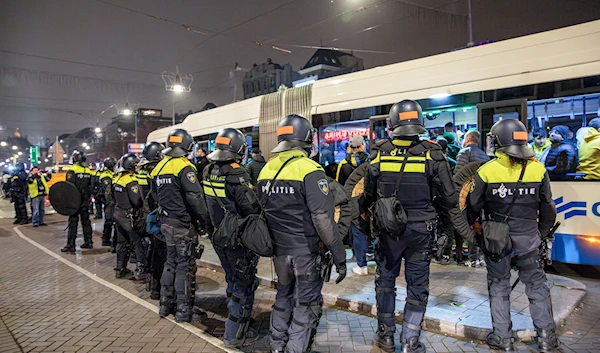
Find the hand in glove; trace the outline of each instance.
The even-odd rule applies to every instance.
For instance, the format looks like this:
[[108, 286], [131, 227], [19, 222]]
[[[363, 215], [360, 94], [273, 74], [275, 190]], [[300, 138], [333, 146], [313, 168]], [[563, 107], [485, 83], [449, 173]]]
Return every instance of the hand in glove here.
[[347, 272], [347, 268], [345, 260], [344, 262], [340, 263], [341, 264], [336, 264], [336, 271], [338, 274], [338, 278], [337, 278], [335, 283], [338, 284], [343, 280], [345, 279]]

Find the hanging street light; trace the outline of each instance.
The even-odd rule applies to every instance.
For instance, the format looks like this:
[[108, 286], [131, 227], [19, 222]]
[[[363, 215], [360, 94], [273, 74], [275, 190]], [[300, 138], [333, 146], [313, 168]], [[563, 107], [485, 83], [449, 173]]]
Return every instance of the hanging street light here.
[[137, 144], [138, 140], [138, 124], [137, 119], [138, 121], [138, 115], [137, 117], [138, 112], [139, 104], [130, 103], [126, 100], [127, 101], [123, 104], [121, 103], [117, 103], [116, 106], [119, 114], [126, 116], [134, 116], [135, 134], [135, 141]]
[[180, 73], [177, 66], [175, 73], [165, 71], [162, 73], [162, 77], [165, 84], [165, 89], [168, 91], [173, 92], [173, 115], [172, 122], [175, 126], [175, 93], [187, 92], [185, 93], [191, 92], [191, 85], [193, 81], [193, 76], [190, 74], [184, 74]]

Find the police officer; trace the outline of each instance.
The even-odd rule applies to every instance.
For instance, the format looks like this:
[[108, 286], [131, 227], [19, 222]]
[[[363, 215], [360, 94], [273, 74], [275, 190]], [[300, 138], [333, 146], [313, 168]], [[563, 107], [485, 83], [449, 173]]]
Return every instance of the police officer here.
[[94, 172], [92, 178], [93, 191], [95, 207], [95, 215], [94, 219], [103, 219], [103, 209], [102, 209], [104, 202], [104, 195], [102, 191], [102, 187], [100, 181], [101, 171], [96, 169], [95, 165], [93, 162], [90, 169]]
[[74, 151], [71, 158], [72, 165], [66, 176], [66, 181], [74, 183], [81, 195], [81, 205], [78, 211], [69, 217], [67, 244], [61, 251], [64, 252], [75, 252], [75, 242], [77, 234], [77, 230], [78, 218], [80, 218], [83, 230], [84, 242], [81, 246], [82, 249], [89, 249], [93, 248], [92, 235], [92, 229], [89, 217], [89, 208], [92, 189], [92, 176], [93, 172], [87, 167], [85, 152]]
[[265, 165], [258, 178], [259, 200], [266, 200], [265, 214], [272, 238], [274, 250], [274, 267], [278, 276], [276, 301], [271, 314], [270, 329], [271, 352], [280, 352], [301, 353], [310, 351], [322, 310], [323, 299], [321, 294], [323, 279], [320, 273], [320, 240], [331, 250], [338, 275], [337, 284], [346, 277], [345, 250], [334, 219], [334, 201], [324, 170], [319, 164], [308, 158], [312, 147], [314, 131], [311, 123], [302, 116], [290, 115], [279, 122], [277, 131], [278, 145], [271, 152], [279, 154]]
[[[165, 240], [161, 233], [152, 236], [149, 255], [149, 268], [151, 275], [150, 282], [151, 299], [160, 300], [160, 279], [163, 272], [166, 259], [167, 250]], [[148, 187], [152, 186], [150, 175], [151, 172], [162, 158], [162, 152], [165, 148], [164, 145], [157, 142], [151, 142], [144, 147], [141, 160], [138, 164], [138, 181], [141, 181], [140, 175], [146, 176], [148, 183]], [[151, 188], [147, 188], [142, 185], [142, 192], [144, 196], [144, 206], [150, 212], [158, 208], [157, 200], [157, 196], [153, 194]]]
[[[227, 128], [220, 131], [216, 138], [216, 150], [207, 156], [212, 162], [204, 169], [203, 182], [203, 187], [212, 224], [216, 230], [223, 220], [225, 209], [242, 217], [260, 212], [260, 204], [255, 194], [252, 190], [251, 179], [245, 168], [238, 164], [244, 155], [247, 146], [244, 134], [237, 129]], [[240, 347], [244, 344], [248, 344], [250, 340], [255, 340], [258, 336], [257, 332], [250, 328], [252, 307], [254, 300], [254, 293], [258, 286], [259, 281], [255, 274], [259, 256], [244, 248], [240, 243], [236, 246], [223, 248], [216, 244], [213, 244], [226, 275], [229, 316], [225, 324], [224, 343], [226, 347]]]
[[[112, 180], [114, 176], [114, 169], [117, 162], [115, 158], [111, 157], [107, 157], [103, 162], [104, 170], [100, 173], [99, 178], [101, 192], [103, 196], [105, 221], [103, 227], [102, 242], [102, 246], [116, 246], [116, 231], [114, 219], [114, 212], [115, 202], [112, 190]], [[111, 243], [111, 233], [114, 233], [113, 240], [115, 244]]]
[[[458, 216], [457, 201], [449, 165], [440, 146], [430, 141], [420, 141], [419, 135], [426, 133], [423, 123], [422, 110], [417, 101], [405, 100], [392, 106], [389, 119], [392, 139], [379, 142], [373, 149], [365, 181], [365, 193], [366, 207], [382, 198], [394, 198], [400, 202], [406, 212], [407, 220], [406, 228], [403, 234], [391, 233], [379, 225], [380, 234], [376, 246], [377, 269], [375, 278], [377, 306], [378, 328], [372, 343], [387, 352], [395, 352], [394, 334], [395, 330], [395, 281], [400, 272], [402, 258], [405, 260], [405, 276], [407, 284], [407, 295], [402, 333], [402, 352], [425, 352], [425, 347], [418, 341], [429, 295], [429, 275], [431, 255], [431, 243], [437, 212], [432, 202], [432, 198], [439, 195], [441, 208], [448, 211], [452, 215]], [[391, 214], [377, 214], [375, 218], [386, 217], [396, 217], [396, 211]], [[469, 229], [465, 222], [456, 228]]]
[[[551, 193], [549, 176], [543, 164], [531, 159], [535, 154], [527, 144], [528, 133], [524, 124], [514, 119], [503, 119], [493, 126], [490, 133], [497, 158], [480, 167], [475, 177], [474, 188], [468, 197], [473, 213], [478, 215], [482, 209], [486, 219], [500, 220], [507, 214], [513, 253], [516, 257], [516, 265], [519, 272], [519, 277], [526, 287], [525, 293], [529, 299], [529, 309], [537, 334], [537, 341], [541, 352], [548, 352], [558, 349], [560, 343], [556, 335], [550, 294], [539, 250], [541, 239], [547, 236], [555, 221], [556, 211]], [[510, 316], [510, 300], [511, 286], [510, 282], [511, 256], [508, 255], [499, 260], [492, 260], [487, 253], [485, 258], [488, 272], [488, 286], [493, 329], [486, 340], [490, 348], [508, 351], [513, 351], [513, 334]], [[514, 194], [515, 200], [511, 210]]]
[[166, 155], [151, 172], [152, 186], [156, 192], [158, 198], [161, 232], [167, 244], [167, 259], [161, 279], [160, 317], [165, 317], [174, 312], [177, 322], [194, 322], [206, 320], [207, 315], [194, 307], [196, 245], [197, 241], [196, 226], [198, 222], [208, 222], [209, 218], [203, 200], [204, 196], [194, 166], [186, 157], [192, 149], [194, 142], [192, 136], [184, 129], [175, 129], [168, 134], [166, 149], [162, 152]]
[[131, 271], [127, 269], [127, 265], [129, 258], [129, 254], [131, 247], [136, 254], [137, 262], [137, 267], [135, 273], [136, 280], [140, 280], [145, 279], [146, 268], [147, 264], [141, 235], [137, 234], [132, 223], [133, 216], [142, 206], [143, 201], [140, 188], [134, 174], [138, 163], [139, 159], [136, 155], [131, 153], [123, 156], [119, 162], [119, 166], [115, 173], [117, 174], [114, 178], [112, 187], [115, 200], [115, 205], [114, 218], [117, 224], [118, 233], [116, 249], [117, 256], [116, 277], [119, 278], [130, 277]]
[[15, 211], [16, 218], [13, 224], [19, 224], [23, 225], [28, 223], [28, 218], [26, 206], [27, 190], [27, 175], [25, 172], [25, 164], [20, 162], [15, 164], [15, 168], [10, 179], [10, 187], [11, 201], [13, 202]]

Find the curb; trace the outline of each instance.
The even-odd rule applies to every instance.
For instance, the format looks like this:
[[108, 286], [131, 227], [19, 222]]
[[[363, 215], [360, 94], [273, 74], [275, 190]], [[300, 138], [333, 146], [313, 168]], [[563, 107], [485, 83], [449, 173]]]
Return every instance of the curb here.
[[[445, 315], [455, 320], [446, 320], [433, 317], [426, 315], [436, 308], [428, 308], [423, 323], [423, 329], [429, 331], [442, 334], [484, 341], [486, 337], [491, 331], [491, 327], [484, 327], [490, 325], [481, 321], [479, 325], [466, 323], [462, 324], [460, 320], [456, 322], [456, 314], [449, 311], [445, 313], [438, 312], [441, 316]], [[324, 303], [346, 311], [358, 313], [372, 317], [376, 317], [377, 310], [376, 305], [372, 303], [362, 302], [340, 298], [334, 295], [323, 293]], [[585, 290], [581, 288], [575, 288], [577, 297], [573, 302], [573, 304], [561, 312], [557, 321], [557, 326], [560, 326], [560, 322], [566, 319], [573, 310], [581, 301], [585, 295]], [[513, 328], [514, 336], [523, 341], [529, 341], [537, 334], [532, 326], [524, 329]], [[213, 262], [200, 259], [196, 262], [201, 266], [224, 274], [224, 271], [220, 264]], [[261, 286], [269, 288], [275, 288], [276, 281], [264, 276], [257, 276]], [[403, 311], [397, 308], [395, 314], [396, 323], [401, 325], [403, 321]], [[570, 290], [567, 288], [560, 288], [563, 290]], [[472, 319], [470, 321], [477, 321]]]

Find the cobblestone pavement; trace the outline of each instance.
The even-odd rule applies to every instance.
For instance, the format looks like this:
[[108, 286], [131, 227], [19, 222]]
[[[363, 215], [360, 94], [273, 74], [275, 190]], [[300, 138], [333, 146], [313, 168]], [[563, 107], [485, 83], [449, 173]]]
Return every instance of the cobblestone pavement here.
[[[3, 349], [6, 338], [13, 336], [24, 352], [86, 352], [91, 351], [114, 352], [222, 352], [207, 340], [222, 337], [226, 312], [223, 274], [207, 269], [199, 269], [197, 276], [197, 304], [209, 313], [209, 320], [196, 326], [211, 336], [205, 339], [168, 320], [160, 319], [155, 312], [108, 287], [89, 278], [77, 270], [58, 261], [18, 236], [12, 229], [8, 219], [0, 220], [0, 246], [9, 252], [0, 257], [0, 345], [0, 352], [11, 352]], [[59, 252], [66, 240], [64, 218], [52, 215], [47, 221], [60, 220], [60, 223], [43, 228], [20, 227], [25, 236], [110, 285], [116, 285], [128, 294], [142, 299], [143, 303], [157, 305], [156, 301], [151, 300], [142, 283], [114, 279], [114, 257], [107, 248], [79, 251], [74, 255], [66, 255]], [[318, 329], [314, 350], [318, 352], [380, 352], [371, 348], [370, 342], [376, 328], [376, 318], [326, 307]], [[587, 281], [588, 293], [580, 307], [567, 321], [561, 332], [565, 352], [600, 352], [600, 282]], [[422, 339], [430, 352], [488, 352], [487, 346], [478, 342], [467, 341], [429, 332], [423, 332]], [[268, 321], [275, 291], [261, 287], [256, 294], [255, 326], [264, 336], [268, 331]], [[267, 352], [267, 341], [265, 337], [252, 346], [243, 348], [245, 352]], [[517, 344], [518, 351], [535, 351], [534, 345]], [[12, 336], [7, 336], [2, 328], [3, 321]], [[100, 244], [99, 234], [95, 234], [95, 243]], [[102, 222], [94, 222], [98, 227]]]

